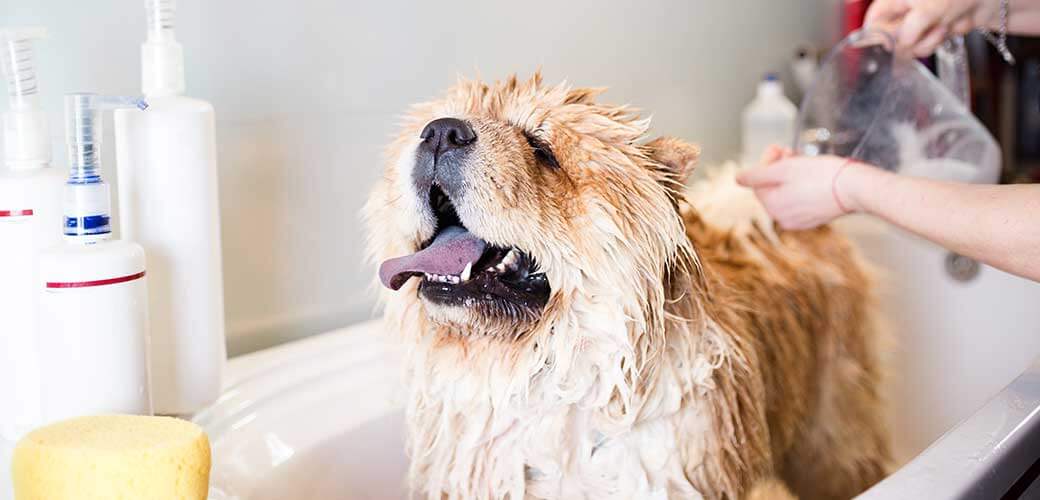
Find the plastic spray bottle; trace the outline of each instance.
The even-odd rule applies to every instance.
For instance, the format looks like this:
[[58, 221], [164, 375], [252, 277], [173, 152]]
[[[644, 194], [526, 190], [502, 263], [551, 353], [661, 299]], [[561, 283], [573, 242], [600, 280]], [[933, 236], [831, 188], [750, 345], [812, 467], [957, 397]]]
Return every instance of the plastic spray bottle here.
[[98, 96], [93, 94], [69, 94], [65, 96], [66, 132], [70, 169], [64, 196], [64, 241], [41, 255], [39, 280], [43, 421], [50, 422], [74, 416], [110, 413], [151, 414], [148, 368], [148, 315], [144, 249], [134, 242], [111, 239], [110, 200], [109, 186], [101, 177], [102, 110], [129, 107], [145, 109], [148, 105], [140, 98]]
[[117, 111], [115, 116], [119, 170], [121, 234], [141, 244], [151, 257], [149, 272], [149, 299], [151, 320], [153, 396], [157, 414], [182, 415], [196, 412], [216, 400], [222, 389], [222, 371], [226, 360], [221, 249], [214, 111], [210, 103], [183, 96], [185, 85], [182, 48], [174, 36], [175, 6], [173, 0], [145, 0], [148, 24], [146, 40], [141, 49], [143, 92], [150, 105], [148, 112]]

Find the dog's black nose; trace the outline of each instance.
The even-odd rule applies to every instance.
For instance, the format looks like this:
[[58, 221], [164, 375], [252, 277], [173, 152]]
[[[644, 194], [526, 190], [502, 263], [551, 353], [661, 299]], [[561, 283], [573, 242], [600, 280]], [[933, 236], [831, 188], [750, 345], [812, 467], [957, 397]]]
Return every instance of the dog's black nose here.
[[442, 118], [429, 122], [419, 135], [424, 141], [423, 145], [429, 148], [438, 156], [448, 151], [464, 147], [476, 141], [477, 137], [474, 131], [468, 124], [461, 120], [453, 118]]
[[412, 173], [414, 182], [419, 193], [428, 193], [433, 183], [437, 183], [448, 195], [457, 199], [462, 196], [466, 166], [469, 162], [469, 157], [477, 138], [476, 133], [466, 122], [453, 118], [441, 118], [432, 121], [425, 126], [420, 135], [422, 141], [417, 148], [415, 168]]

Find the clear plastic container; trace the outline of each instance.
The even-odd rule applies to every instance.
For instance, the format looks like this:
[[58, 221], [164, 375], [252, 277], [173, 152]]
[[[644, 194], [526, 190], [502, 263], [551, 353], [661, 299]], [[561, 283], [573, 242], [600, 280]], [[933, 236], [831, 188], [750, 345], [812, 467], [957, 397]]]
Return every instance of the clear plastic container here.
[[867, 29], [852, 33], [828, 54], [811, 89], [802, 103], [797, 123], [794, 150], [803, 155], [832, 154], [859, 160], [902, 174], [954, 181], [988, 183], [998, 181], [1001, 165], [1001, 153], [996, 141], [965, 105], [968, 86], [963, 43], [955, 40], [944, 47], [939, 56], [941, 81], [914, 58], [893, 52], [893, 38], [886, 33]]

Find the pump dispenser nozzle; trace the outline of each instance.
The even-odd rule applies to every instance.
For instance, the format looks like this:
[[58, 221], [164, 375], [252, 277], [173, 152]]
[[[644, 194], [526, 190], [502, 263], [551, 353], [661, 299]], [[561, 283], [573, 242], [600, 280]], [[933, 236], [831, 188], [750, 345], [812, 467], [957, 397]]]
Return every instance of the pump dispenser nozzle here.
[[101, 141], [103, 137], [103, 122], [101, 118], [101, 111], [122, 108], [130, 108], [147, 109], [147, 104], [142, 98], [130, 97], [101, 96], [95, 94], [79, 93], [66, 95], [65, 100], [66, 126], [66, 138], [71, 170], [69, 180], [70, 184], [87, 184], [100, 181], [99, 173]]
[[38, 168], [48, 165], [51, 157], [50, 143], [45, 114], [39, 100], [33, 48], [33, 41], [46, 37], [46, 31], [42, 28], [0, 28], [0, 65], [7, 82], [9, 109], [3, 116], [5, 162], [8, 168], [15, 170]]
[[122, 108], [137, 108], [143, 110], [149, 106], [142, 98], [105, 96], [83, 93], [65, 95], [66, 137], [70, 166], [65, 205], [65, 216], [64, 235], [73, 237], [88, 236], [101, 236], [105, 239], [110, 232], [109, 224], [110, 202], [108, 185], [100, 178], [100, 159], [103, 130], [101, 111]]
[[182, 46], [176, 40], [174, 30], [174, 22], [176, 7], [175, 0], [145, 0], [148, 30], [146, 42], [141, 46], [142, 62], [142, 78], [144, 94], [148, 97], [156, 97], [183, 94], [185, 87]]

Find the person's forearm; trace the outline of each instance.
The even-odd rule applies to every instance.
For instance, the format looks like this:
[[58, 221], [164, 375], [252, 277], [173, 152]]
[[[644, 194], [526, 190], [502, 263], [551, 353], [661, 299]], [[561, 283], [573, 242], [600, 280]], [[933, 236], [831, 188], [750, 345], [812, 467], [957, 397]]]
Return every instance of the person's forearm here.
[[1024, 35], [1040, 35], [1040, 0], [1009, 0], [1008, 31], [1013, 34]]
[[839, 179], [854, 208], [877, 216], [953, 251], [1009, 272], [1035, 280], [1040, 280], [1040, 185], [981, 185], [944, 182], [898, 175], [861, 165], [852, 165]]

